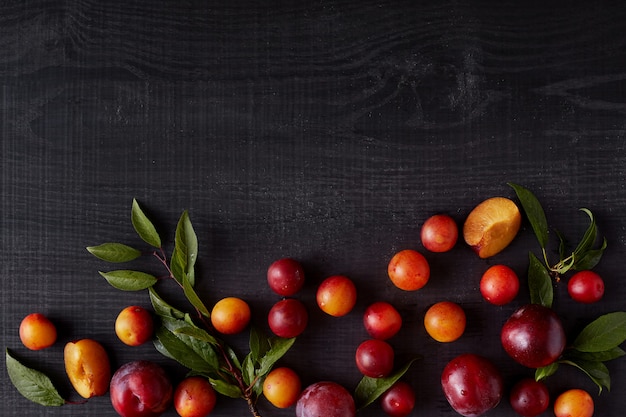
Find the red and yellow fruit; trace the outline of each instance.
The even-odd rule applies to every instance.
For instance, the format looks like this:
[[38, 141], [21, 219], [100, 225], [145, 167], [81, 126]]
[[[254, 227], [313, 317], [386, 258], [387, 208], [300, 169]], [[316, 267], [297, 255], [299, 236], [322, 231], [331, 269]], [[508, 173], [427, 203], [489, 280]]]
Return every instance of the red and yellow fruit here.
[[47, 348], [53, 345], [57, 339], [57, 331], [55, 325], [44, 315], [40, 313], [33, 313], [26, 316], [22, 321], [19, 328], [19, 337], [24, 346], [31, 350], [39, 350]]
[[423, 246], [429, 251], [438, 253], [450, 251], [455, 245], [458, 239], [458, 227], [454, 219], [448, 215], [444, 214], [436, 214], [426, 220], [421, 229], [420, 235]]
[[219, 333], [226, 334], [237, 334], [244, 330], [249, 324], [251, 317], [251, 311], [249, 305], [242, 299], [235, 297], [227, 297], [218, 301], [214, 306], [211, 313], [210, 319], [213, 326]]
[[454, 302], [446, 301], [441, 301], [431, 306], [427, 311], [424, 318], [424, 325], [427, 332], [432, 338], [439, 342], [452, 342], [460, 338], [465, 331], [466, 323], [466, 316], [462, 307]]
[[139, 346], [151, 340], [154, 329], [153, 319], [151, 313], [142, 307], [138, 306], [128, 306], [121, 311], [118, 315], [115, 322], [115, 332], [119, 339], [125, 344], [131, 346]]
[[110, 396], [113, 407], [121, 417], [156, 417], [165, 412], [172, 402], [173, 388], [169, 378], [163, 369], [156, 363], [144, 360], [125, 363], [113, 375], [110, 385]]
[[463, 233], [465, 242], [477, 253], [480, 258], [487, 258], [495, 255], [505, 249], [513, 240], [520, 228], [522, 218], [518, 206], [511, 200], [504, 197], [492, 197], [482, 202], [473, 209], [467, 217], [463, 227]]
[[205, 378], [198, 376], [192, 376], [184, 379], [178, 384], [174, 392], [173, 401], [174, 407], [179, 416], [184, 417], [207, 417], [214, 409], [217, 399], [216, 393], [209, 381]]
[[64, 352], [64, 360], [66, 373], [72, 385], [79, 395], [86, 399], [97, 396], [101, 396], [105, 394], [109, 388], [109, 384], [111, 377], [111, 371], [109, 358], [107, 353], [103, 346], [95, 340], [89, 339], [82, 339], [65, 344]]
[[428, 262], [422, 254], [412, 249], [405, 249], [395, 254], [390, 261], [388, 265], [388, 275], [393, 284], [400, 289], [407, 291], [415, 291], [420, 289], [426, 285], [430, 277], [430, 267]]
[[581, 389], [570, 389], [560, 394], [555, 401], [553, 408], [556, 417], [592, 417], [594, 413], [594, 401], [590, 394]]
[[287, 367], [279, 367], [271, 371], [264, 380], [263, 387], [263, 393], [267, 400], [277, 408], [287, 408], [292, 406], [296, 403], [301, 392], [301, 382], [299, 377], [295, 371]]
[[336, 275], [326, 278], [319, 286], [316, 295], [316, 300], [318, 305], [321, 310], [330, 315], [336, 317], [346, 316], [353, 308], [356, 303], [357, 295], [356, 285], [347, 277], [342, 275]]

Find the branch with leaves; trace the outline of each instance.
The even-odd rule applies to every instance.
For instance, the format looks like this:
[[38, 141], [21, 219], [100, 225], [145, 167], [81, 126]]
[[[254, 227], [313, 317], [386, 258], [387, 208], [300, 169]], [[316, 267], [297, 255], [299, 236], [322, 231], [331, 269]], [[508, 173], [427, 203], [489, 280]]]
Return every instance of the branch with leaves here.
[[[514, 190], [539, 243], [541, 251], [541, 258], [529, 251], [528, 282], [531, 302], [552, 308], [554, 299], [554, 284], [559, 283], [566, 272], [573, 271], [591, 270], [599, 263], [607, 246], [607, 240], [602, 237], [602, 243], [597, 247], [598, 231], [595, 219], [591, 211], [585, 208], [580, 209], [590, 218], [590, 223], [582, 238], [573, 250], [568, 250], [565, 238], [559, 232], [559, 258], [557, 262], [550, 261], [547, 250], [549, 242], [549, 230], [545, 212], [539, 201], [531, 191], [521, 185], [508, 183]], [[598, 387], [600, 392], [605, 388], [610, 391], [610, 374], [605, 362], [624, 356], [626, 352], [619, 346], [626, 340], [626, 312], [613, 312], [601, 316], [586, 326], [576, 337], [557, 361], [545, 367], [536, 370], [535, 379], [540, 380], [555, 374], [561, 364], [571, 365], [583, 371]]]

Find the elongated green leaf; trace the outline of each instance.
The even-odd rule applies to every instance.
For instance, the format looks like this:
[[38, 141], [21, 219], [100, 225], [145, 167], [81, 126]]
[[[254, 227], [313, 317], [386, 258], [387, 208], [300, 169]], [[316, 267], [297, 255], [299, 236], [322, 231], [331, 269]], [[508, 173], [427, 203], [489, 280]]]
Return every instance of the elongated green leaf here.
[[208, 343], [216, 347], [221, 346], [221, 343], [213, 336], [204, 330], [196, 326], [190, 325], [183, 325], [179, 324], [173, 331], [174, 334], [179, 335], [185, 335], [195, 339], [201, 342]]
[[553, 300], [553, 292], [552, 281], [548, 271], [538, 258], [530, 251], [529, 258], [528, 283], [529, 287], [531, 303], [542, 305], [549, 308], [552, 306]]
[[215, 368], [214, 364], [210, 364], [187, 343], [183, 341], [180, 335], [176, 335], [164, 326], [159, 326], [155, 332], [158, 343], [155, 343], [155, 347], [164, 355], [177, 361], [181, 364], [189, 369], [202, 374], [211, 375], [215, 375]]
[[610, 350], [622, 344], [626, 339], [626, 312], [614, 312], [601, 316], [585, 327], [579, 334], [574, 341], [572, 347], [582, 352], [602, 352]]
[[355, 401], [358, 409], [362, 409], [371, 404], [385, 392], [407, 372], [413, 362], [420, 358], [419, 356], [412, 359], [401, 368], [389, 376], [381, 378], [373, 378], [365, 376], [359, 382], [355, 390]]
[[131, 221], [134, 228], [140, 238], [150, 245], [156, 248], [161, 248], [161, 239], [153, 224], [145, 214], [139, 205], [136, 199], [133, 199], [131, 214]]
[[270, 372], [274, 364], [287, 353], [294, 343], [296, 339], [294, 338], [272, 338], [270, 341], [270, 348], [259, 361], [259, 369], [256, 375], [262, 377]]
[[189, 301], [200, 313], [206, 317], [210, 317], [210, 313], [208, 309], [201, 300], [195, 291], [192, 285], [188, 279], [186, 273], [183, 273], [182, 278], [183, 290], [186, 297]]
[[252, 326], [250, 332], [249, 346], [252, 362], [253, 364], [257, 364], [259, 362], [260, 358], [264, 356], [270, 348], [269, 340], [267, 336], [256, 326]]
[[233, 398], [239, 398], [243, 397], [243, 394], [239, 388], [235, 385], [231, 383], [227, 382], [223, 380], [210, 378], [211, 384], [216, 391], [221, 394], [228, 397]]
[[585, 252], [592, 247], [595, 242], [597, 235], [597, 228], [596, 224], [595, 219], [591, 211], [585, 208], [581, 208], [580, 210], [587, 214], [590, 219], [590, 224], [587, 229], [583, 237], [579, 243], [574, 251], [574, 256], [577, 257], [583, 256]]
[[242, 375], [244, 382], [248, 387], [254, 380], [256, 375], [255, 360], [250, 352], [249, 354], [245, 356], [242, 366]]
[[[184, 272], [193, 287], [195, 284], [195, 279], [194, 266], [196, 261], [198, 250], [198, 241], [187, 211], [184, 211], [181, 216], [177, 225], [175, 239], [175, 247], [172, 259], [172, 268], [178, 272]], [[182, 276], [175, 275], [178, 280], [182, 283]]]
[[566, 360], [561, 362], [563, 363], [571, 365], [581, 370], [590, 377], [590, 379], [599, 387], [599, 394], [602, 392], [603, 386], [610, 390], [611, 386], [611, 381], [609, 371], [604, 363], [596, 361], [586, 361], [580, 360], [576, 361]]
[[619, 347], [615, 347], [615, 348], [600, 352], [581, 352], [575, 349], [569, 349], [565, 351], [564, 356], [565, 359], [570, 359], [574, 361], [579, 360], [589, 361], [594, 362], [604, 362], [616, 359], [625, 355], [626, 355], [625, 351]]
[[6, 366], [9, 377], [12, 383], [21, 395], [27, 399], [43, 406], [63, 406], [66, 402], [60, 395], [54, 386], [50, 378], [41, 372], [25, 366], [11, 355], [10, 351], [6, 348]]
[[538, 200], [532, 192], [523, 186], [512, 183], [508, 183], [514, 190], [519, 200], [529, 221], [539, 243], [542, 248], [546, 248], [548, 241], [548, 225], [544, 210]]
[[591, 270], [598, 264], [602, 257], [607, 246], [607, 240], [603, 238], [603, 242], [600, 248], [587, 250], [580, 258], [576, 259], [574, 264], [573, 269], [581, 271], [584, 270]]
[[175, 308], [163, 300], [156, 291], [153, 286], [149, 288], [150, 299], [155, 313], [159, 316], [181, 319], [185, 318], [185, 313]]
[[559, 366], [558, 362], [555, 362], [551, 364], [543, 367], [537, 368], [535, 371], [535, 379], [536, 381], [540, 381], [552, 375], [557, 371]]
[[[207, 364], [214, 373], [219, 369], [219, 357], [215, 349], [218, 344], [216, 340], [203, 330], [196, 326], [189, 324], [186, 320], [181, 320], [162, 318], [162, 325], [171, 332], [190, 349], [194, 352]], [[205, 368], [200, 369], [192, 368], [194, 370], [200, 372], [205, 372]]]
[[131, 261], [141, 256], [141, 252], [138, 250], [126, 245], [119, 243], [109, 242], [111, 243], [106, 243], [96, 246], [90, 246], [86, 248], [91, 254], [102, 260], [113, 263], [119, 263]]
[[143, 272], [131, 270], [115, 270], [113, 271], [105, 272], [99, 271], [100, 275], [104, 277], [112, 286], [120, 290], [127, 291], [137, 291], [149, 288], [157, 282], [157, 278], [152, 275]]

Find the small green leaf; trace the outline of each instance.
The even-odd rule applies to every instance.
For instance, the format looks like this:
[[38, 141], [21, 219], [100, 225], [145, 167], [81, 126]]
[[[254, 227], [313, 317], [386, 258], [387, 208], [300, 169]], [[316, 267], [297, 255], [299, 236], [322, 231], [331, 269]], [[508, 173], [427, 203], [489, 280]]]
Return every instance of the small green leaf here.
[[137, 291], [149, 288], [157, 282], [157, 278], [152, 275], [143, 272], [130, 270], [115, 270], [113, 271], [105, 272], [99, 271], [100, 275], [104, 277], [112, 286], [120, 290], [127, 291]]
[[91, 254], [100, 259], [108, 262], [115, 263], [129, 262], [141, 256], [141, 252], [138, 250], [124, 244], [111, 242], [112, 243], [106, 243], [96, 246], [90, 246], [86, 248]]
[[525, 187], [512, 183], [508, 183], [514, 190], [519, 199], [533, 230], [542, 249], [546, 247], [548, 242], [548, 227], [545, 213], [540, 203], [533, 193]]
[[394, 373], [389, 376], [381, 378], [373, 378], [365, 376], [359, 382], [355, 390], [355, 401], [359, 410], [364, 408], [372, 403], [385, 392], [407, 372], [413, 362], [414, 362], [421, 357], [415, 357]]
[[153, 308], [155, 312], [158, 316], [174, 318], [178, 319], [182, 319], [185, 317], [185, 313], [175, 308], [163, 300], [154, 289], [154, 287], [150, 287], [149, 290], [150, 298]]
[[201, 300], [197, 294], [194, 290], [192, 285], [188, 279], [186, 273], [183, 273], [182, 280], [183, 287], [183, 291], [186, 297], [191, 304], [204, 316], [208, 318], [210, 317], [210, 312]]
[[581, 352], [602, 352], [610, 350], [622, 344], [626, 339], [626, 312], [614, 312], [601, 316], [585, 327], [579, 334], [574, 341], [572, 347]]
[[553, 292], [552, 281], [548, 271], [538, 258], [530, 251], [529, 256], [528, 285], [529, 285], [531, 303], [538, 304], [551, 308], [553, 301]]
[[153, 224], [147, 217], [139, 205], [136, 199], [133, 199], [131, 214], [131, 221], [134, 228], [140, 238], [150, 245], [156, 248], [161, 248], [161, 239]]
[[195, 285], [194, 265], [196, 261], [198, 250], [198, 241], [187, 211], [184, 211], [181, 216], [177, 225], [175, 239], [175, 250], [176, 256], [180, 257], [180, 263], [192, 286]]
[[[214, 348], [219, 346], [218, 341], [205, 331], [185, 320], [181, 320], [162, 318], [162, 325], [171, 332], [204, 361], [209, 365], [211, 370], [215, 372], [219, 367], [219, 356]], [[199, 372], [204, 372], [204, 369], [191, 368]]]
[[256, 372], [255, 371], [255, 361], [253, 357], [251, 352], [245, 356], [242, 366], [242, 375], [244, 382], [248, 387], [254, 381]]
[[176, 335], [164, 326], [159, 326], [155, 333], [157, 340], [155, 346], [159, 352], [170, 358], [175, 360], [187, 368], [199, 373], [209, 375], [214, 375], [216, 368], [215, 363], [211, 364], [204, 357], [199, 354], [188, 344], [184, 341], [180, 335]]
[[576, 259], [574, 264], [573, 269], [581, 271], [582, 270], [591, 270], [598, 264], [602, 257], [607, 246], [607, 240], [603, 238], [603, 242], [600, 248], [596, 249], [591, 249], [585, 252], [580, 258]]
[[575, 349], [569, 349], [565, 351], [564, 356], [565, 359], [579, 360], [590, 361], [595, 361], [604, 362], [616, 359], [625, 355], [626, 355], [625, 351], [619, 347], [616, 347], [605, 351], [597, 352], [581, 352]]
[[590, 249], [595, 242], [597, 234], [597, 229], [595, 219], [591, 211], [585, 208], [579, 209], [584, 212], [589, 216], [590, 220], [590, 224], [587, 229], [583, 237], [574, 251], [574, 258], [581, 256], [589, 249]]
[[235, 385], [223, 380], [210, 378], [211, 384], [216, 391], [221, 394], [228, 397], [233, 398], [239, 398], [243, 397], [241, 390]]
[[578, 360], [578, 361], [565, 360], [561, 362], [575, 367], [583, 371], [599, 388], [599, 395], [602, 391], [603, 387], [606, 387], [610, 392], [611, 385], [611, 381], [608, 368], [602, 362]]
[[265, 355], [270, 348], [269, 340], [265, 334], [259, 330], [257, 326], [252, 326], [250, 332], [249, 347], [250, 349], [251, 359], [253, 359], [253, 364], [257, 364], [260, 358]]
[[60, 395], [54, 386], [50, 378], [41, 372], [27, 367], [13, 357], [8, 349], [6, 349], [6, 366], [9, 377], [12, 383], [21, 395], [27, 399], [43, 406], [63, 406], [66, 402]]
[[540, 381], [552, 375], [557, 371], [559, 366], [558, 362], [553, 362], [552, 364], [542, 367], [536, 369], [535, 372], [535, 379], [536, 381]]
[[269, 338], [270, 349], [259, 359], [259, 369], [256, 376], [263, 377], [269, 373], [276, 362], [285, 355], [295, 342], [296, 338]]

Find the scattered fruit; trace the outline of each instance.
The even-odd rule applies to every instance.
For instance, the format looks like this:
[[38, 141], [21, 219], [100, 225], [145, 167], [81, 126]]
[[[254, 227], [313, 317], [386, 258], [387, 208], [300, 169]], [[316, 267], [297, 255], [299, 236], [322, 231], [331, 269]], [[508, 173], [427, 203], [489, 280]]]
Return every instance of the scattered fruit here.
[[473, 209], [468, 216], [464, 224], [463, 231], [465, 242], [477, 253], [480, 258], [487, 258], [495, 255], [507, 247], [512, 241], [519, 231], [521, 224], [521, 215], [518, 206], [510, 199], [503, 197], [492, 197], [482, 202]]
[[363, 375], [373, 378], [380, 378], [389, 375], [393, 369], [394, 363], [394, 350], [388, 343], [382, 340], [374, 339], [370, 339], [361, 343], [356, 350], [355, 358], [357, 367]]
[[516, 383], [511, 390], [509, 398], [512, 409], [518, 414], [523, 417], [535, 417], [543, 413], [549, 407], [550, 401], [549, 392], [547, 387], [542, 381], [538, 381], [533, 378], [524, 378]]
[[123, 417], [157, 417], [167, 410], [171, 403], [173, 394], [173, 387], [165, 371], [157, 364], [150, 361], [141, 360], [124, 364], [115, 372], [111, 380], [110, 387], [111, 403], [118, 414]]
[[296, 417], [355, 417], [356, 413], [356, 408], [354, 400], [349, 391], [342, 386], [334, 382], [326, 381], [321, 381], [308, 386], [301, 394], [296, 404]]
[[480, 284], [480, 290], [481, 294], [485, 300], [492, 304], [500, 306], [510, 303], [518, 295], [520, 284], [517, 274], [509, 267], [505, 265], [493, 265], [486, 270], [481, 279]]
[[398, 311], [388, 302], [379, 301], [372, 304], [366, 308], [363, 319], [364, 326], [369, 335], [375, 339], [386, 340], [394, 336], [400, 329], [402, 325], [402, 318]]
[[451, 216], [443, 214], [436, 214], [427, 219], [422, 226], [420, 235], [423, 246], [429, 251], [438, 253], [450, 251], [455, 245], [458, 239], [458, 227], [455, 221]]
[[268, 314], [268, 323], [271, 330], [277, 337], [290, 338], [298, 336], [304, 331], [308, 323], [308, 313], [304, 304], [300, 301], [296, 299], [283, 299], [273, 305]]
[[406, 417], [412, 412], [415, 406], [416, 399], [414, 390], [409, 384], [403, 381], [397, 381], [382, 395], [380, 401], [382, 410], [390, 417]]
[[445, 367], [442, 373], [441, 382], [445, 396], [451, 407], [458, 413], [466, 417], [477, 417], [496, 407], [502, 398], [504, 386], [502, 376], [497, 368], [487, 359], [481, 356], [473, 354], [462, 354], [451, 360]]
[[317, 303], [320, 309], [331, 316], [338, 317], [347, 315], [353, 308], [356, 303], [357, 293], [355, 285], [348, 277], [340, 275], [335, 275], [325, 279], [319, 286], [317, 291], [316, 298]]
[[566, 336], [560, 319], [553, 310], [538, 304], [527, 304], [514, 312], [504, 324], [501, 331], [501, 343], [508, 355], [521, 365], [531, 368], [538, 368], [549, 365], [558, 359], [566, 346]]
[[296, 403], [301, 392], [301, 382], [299, 377], [295, 371], [287, 367], [279, 367], [271, 371], [264, 380], [263, 387], [263, 393], [267, 400], [277, 408], [286, 408], [290, 407]]
[[143, 344], [152, 339], [154, 327], [153, 319], [151, 313], [147, 310], [139, 306], [128, 306], [121, 311], [118, 315], [115, 322], [115, 332], [119, 339], [125, 344], [131, 346], [138, 346]]
[[39, 350], [47, 348], [51, 346], [56, 342], [57, 336], [57, 331], [55, 325], [44, 315], [40, 313], [31, 313], [22, 319], [19, 329], [19, 337], [24, 346], [31, 350]]
[[248, 304], [242, 299], [235, 297], [227, 297], [218, 301], [214, 306], [211, 313], [210, 319], [213, 326], [217, 331], [223, 334], [237, 334], [244, 330], [249, 324], [251, 317], [251, 311]]
[[567, 286], [568, 292], [572, 299], [580, 303], [589, 304], [597, 302], [603, 297], [605, 288], [603, 279], [595, 272], [588, 270], [576, 272], [569, 280]]
[[299, 262], [290, 258], [283, 258], [272, 263], [268, 269], [267, 274], [267, 280], [270, 287], [275, 293], [281, 296], [291, 296], [298, 292], [303, 287], [305, 280], [305, 276], [303, 268]]
[[111, 369], [108, 354], [102, 345], [93, 339], [82, 339], [66, 343], [64, 350], [64, 360], [66, 373], [72, 385], [79, 395], [87, 399], [97, 396], [101, 396], [105, 394], [109, 388], [109, 384], [111, 377]]
[[461, 337], [465, 330], [466, 324], [466, 316], [464, 311], [461, 306], [453, 302], [447, 301], [441, 301], [431, 306], [427, 311], [424, 318], [424, 323], [427, 333], [434, 339], [439, 342], [452, 342]]
[[430, 277], [430, 267], [428, 262], [422, 254], [414, 250], [406, 249], [395, 254], [390, 261], [388, 265], [388, 275], [393, 284], [400, 289], [407, 291], [415, 291], [421, 289], [428, 281]]
[[592, 417], [594, 413], [594, 402], [590, 394], [581, 389], [570, 389], [560, 394], [557, 398], [554, 404], [554, 413], [556, 417]]
[[176, 412], [182, 417], [207, 417], [213, 410], [217, 400], [217, 396], [215, 390], [207, 379], [199, 376], [191, 376], [184, 379], [179, 383], [174, 392], [173, 402]]

